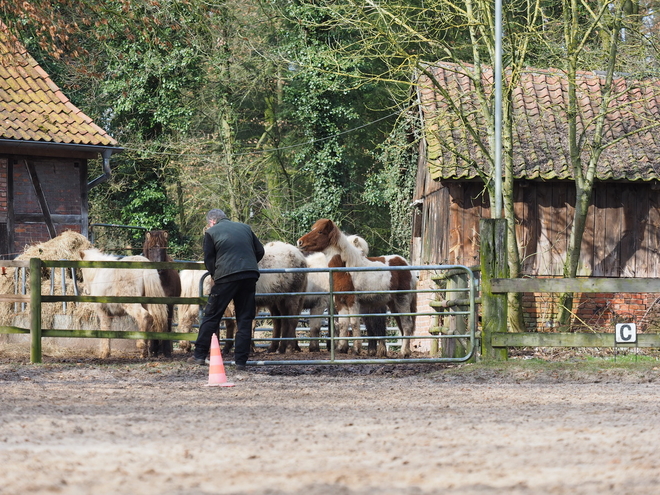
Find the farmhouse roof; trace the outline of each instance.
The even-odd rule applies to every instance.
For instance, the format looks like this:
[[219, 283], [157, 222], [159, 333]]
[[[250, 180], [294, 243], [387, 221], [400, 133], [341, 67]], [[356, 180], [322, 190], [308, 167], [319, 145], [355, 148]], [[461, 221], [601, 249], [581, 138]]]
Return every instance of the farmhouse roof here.
[[98, 147], [108, 148], [112, 151], [118, 151], [122, 148], [116, 148], [117, 143], [108, 133], [98, 126], [69, 100], [47, 74], [8, 30], [0, 20], [0, 58], [3, 62], [0, 66], [0, 143], [4, 145], [36, 145], [70, 147], [86, 150], [98, 151]]
[[[427, 160], [431, 177], [435, 179], [472, 179], [478, 177], [476, 165], [488, 169], [486, 155], [466, 128], [446, 97], [458, 104], [461, 116], [473, 126], [487, 151], [490, 147], [484, 119], [480, 111], [474, 85], [467, 71], [474, 73], [474, 67], [443, 63], [429, 69], [438, 83], [435, 88], [428, 76], [420, 77], [419, 91], [427, 149]], [[573, 175], [570, 164], [566, 115], [568, 83], [565, 74], [558, 70], [527, 69], [521, 75], [519, 84], [513, 89], [513, 146], [514, 176], [519, 179], [571, 179]], [[604, 148], [597, 167], [597, 180], [660, 180], [660, 128], [654, 126], [660, 124], [660, 81], [654, 79], [636, 80], [617, 76], [614, 81], [614, 99], [609, 105], [604, 127]], [[591, 72], [580, 72], [577, 80], [578, 112], [578, 132], [587, 139], [594, 134], [595, 121], [603, 96], [604, 76]], [[482, 78], [487, 88], [493, 88], [493, 70], [489, 67], [482, 67]], [[582, 157], [584, 164], [589, 157], [586, 145]]]

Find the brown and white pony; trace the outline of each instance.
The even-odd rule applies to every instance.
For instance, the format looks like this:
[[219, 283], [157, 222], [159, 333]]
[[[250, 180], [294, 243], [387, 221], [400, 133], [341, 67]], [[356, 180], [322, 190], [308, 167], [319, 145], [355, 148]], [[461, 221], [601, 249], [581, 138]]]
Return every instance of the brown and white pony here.
[[[322, 317], [329, 304], [329, 295], [317, 293], [329, 293], [329, 276], [327, 272], [308, 272], [307, 277], [307, 292], [318, 294], [305, 296], [303, 309], [310, 309], [310, 337], [319, 338], [322, 324]], [[328, 262], [324, 253], [320, 252], [306, 254], [308, 268], [328, 268]], [[352, 317], [349, 319], [350, 331], [347, 327], [344, 333], [358, 337], [360, 333], [360, 317]], [[367, 255], [369, 245], [361, 237], [353, 236], [352, 242]], [[309, 344], [309, 352], [320, 352], [320, 345], [319, 340], [311, 340]], [[338, 342], [337, 349], [341, 352], [345, 352], [348, 348], [348, 341], [342, 340]], [[354, 341], [353, 348], [355, 352], [359, 353], [362, 341]], [[356, 304], [347, 310], [353, 314], [359, 313], [359, 309]], [[337, 329], [348, 323], [338, 320]]]
[[[153, 230], [146, 233], [142, 255], [154, 262], [173, 262], [172, 257], [167, 253], [168, 245], [168, 233], [163, 230]], [[180, 297], [181, 293], [181, 283], [178, 270], [172, 269], [157, 269], [160, 279], [166, 297]], [[170, 358], [172, 354], [172, 340], [152, 340], [150, 343], [150, 354], [157, 357], [160, 351], [165, 358]], [[167, 326], [167, 332], [172, 332], [172, 324], [174, 312], [174, 304], [167, 304], [168, 315]]]
[[[394, 316], [404, 336], [412, 336], [414, 332], [414, 317], [400, 314], [415, 312], [416, 297], [413, 292], [398, 292], [390, 294], [377, 293], [381, 291], [410, 291], [415, 289], [416, 276], [409, 270], [395, 271], [367, 271], [334, 273], [333, 281], [336, 291], [364, 291], [364, 294], [339, 294], [335, 296], [335, 304], [338, 312], [346, 314], [353, 301], [358, 305], [361, 313], [372, 314], [385, 313], [388, 307]], [[389, 267], [408, 266], [406, 260], [399, 256], [373, 257], [366, 257], [330, 219], [320, 219], [312, 227], [311, 231], [300, 238], [297, 243], [302, 251], [323, 252], [328, 260], [328, 267]], [[386, 316], [364, 316], [368, 336], [386, 336]], [[384, 339], [370, 340], [368, 345], [369, 353], [385, 358], [387, 353]], [[401, 356], [406, 357], [411, 355], [409, 339], [404, 339], [401, 350]], [[344, 324], [340, 329], [340, 333], [346, 331]]]
[[[88, 294], [94, 296], [132, 296], [165, 297], [158, 272], [154, 269], [94, 268], [82, 268], [83, 282]], [[120, 303], [93, 303], [100, 322], [100, 328], [103, 332], [111, 329], [111, 317], [129, 315], [138, 323], [139, 331], [144, 332], [164, 332], [167, 327], [167, 306], [160, 304]], [[88, 249], [80, 253], [82, 261], [134, 261], [149, 262], [148, 258], [141, 256], [131, 256], [120, 258], [116, 256], [103, 253], [97, 249]], [[111, 350], [110, 339], [102, 339], [100, 355], [103, 359], [109, 357]], [[137, 345], [141, 352], [142, 357], [148, 357], [148, 348], [144, 341], [138, 341]]]

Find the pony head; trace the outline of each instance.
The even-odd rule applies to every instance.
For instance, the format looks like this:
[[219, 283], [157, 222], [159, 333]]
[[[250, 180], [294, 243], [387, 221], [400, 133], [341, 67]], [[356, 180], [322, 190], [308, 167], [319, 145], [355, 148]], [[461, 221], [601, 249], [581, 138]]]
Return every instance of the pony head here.
[[145, 240], [143, 244], [143, 250], [142, 254], [150, 260], [152, 261], [159, 262], [170, 261], [167, 254], [168, 242], [168, 233], [163, 230], [153, 230], [146, 233]]
[[369, 252], [369, 246], [366, 240], [358, 235], [351, 235], [347, 237], [347, 240], [364, 254], [364, 256], [368, 256]]
[[298, 239], [297, 245], [300, 250], [310, 252], [318, 252], [323, 251], [328, 248], [337, 245], [340, 237], [342, 233], [332, 220], [326, 219], [321, 219], [316, 221], [309, 232]]

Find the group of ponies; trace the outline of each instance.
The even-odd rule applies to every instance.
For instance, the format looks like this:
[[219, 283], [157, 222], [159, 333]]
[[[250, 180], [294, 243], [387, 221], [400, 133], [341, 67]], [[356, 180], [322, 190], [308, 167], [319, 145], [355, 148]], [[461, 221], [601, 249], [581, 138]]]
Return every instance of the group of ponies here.
[[[330, 277], [325, 269], [329, 267], [409, 267], [405, 259], [397, 255], [368, 257], [368, 245], [360, 236], [346, 236], [331, 220], [322, 219], [313, 224], [311, 231], [297, 240], [297, 246], [277, 241], [264, 244], [265, 255], [258, 265], [262, 272], [256, 287], [256, 305], [270, 312], [273, 326], [272, 341], [267, 351], [283, 353], [301, 350], [295, 337], [301, 310], [310, 309], [310, 352], [320, 351], [320, 333], [323, 317], [329, 306]], [[403, 336], [414, 335], [414, 316], [409, 315], [416, 312], [416, 275], [409, 269], [388, 270], [347, 272], [332, 272], [334, 298], [339, 337], [337, 352], [349, 352], [348, 337], [354, 337], [353, 352], [359, 354], [362, 347], [359, 316], [349, 316], [362, 313], [367, 334], [369, 355], [387, 357], [385, 341], [388, 308]], [[90, 295], [107, 296], [191, 297], [209, 294], [213, 282], [212, 278], [202, 270], [111, 269], [82, 268], [84, 283]], [[127, 314], [135, 319], [140, 331], [164, 332], [173, 330], [174, 305], [151, 304], [95, 304], [102, 330], [110, 330], [111, 317]], [[80, 253], [84, 261], [173, 261], [167, 253], [167, 232], [160, 230], [147, 232], [141, 256], [116, 257], [93, 248]], [[177, 305], [178, 332], [191, 332], [200, 312], [198, 305]], [[142, 356], [172, 356], [171, 340], [137, 342]], [[229, 305], [225, 314], [227, 337], [223, 351], [225, 355], [232, 349], [235, 327], [233, 305]], [[409, 339], [403, 339], [401, 357], [411, 356]], [[103, 339], [101, 357], [110, 356], [110, 340]], [[293, 268], [314, 268], [322, 271], [287, 271]], [[181, 341], [183, 350], [190, 350], [190, 341]]]

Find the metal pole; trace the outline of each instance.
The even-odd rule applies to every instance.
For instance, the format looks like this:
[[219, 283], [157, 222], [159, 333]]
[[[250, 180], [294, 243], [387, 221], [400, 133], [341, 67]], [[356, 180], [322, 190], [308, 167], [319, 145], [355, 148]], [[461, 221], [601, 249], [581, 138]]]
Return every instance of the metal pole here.
[[495, 0], [495, 54], [494, 73], [495, 93], [494, 124], [495, 128], [494, 159], [494, 174], [495, 202], [493, 218], [501, 218], [502, 214], [502, 0]]
[[31, 323], [30, 327], [31, 343], [31, 363], [42, 363], [42, 358], [41, 333], [42, 333], [41, 322], [42, 324], [41, 315], [41, 259], [37, 258], [30, 258], [30, 307]]
[[328, 314], [329, 318], [328, 323], [329, 327], [330, 347], [330, 357], [331, 361], [335, 361], [335, 329], [334, 318], [335, 314], [334, 297], [334, 282], [333, 271], [331, 268], [329, 272], [329, 289]]

